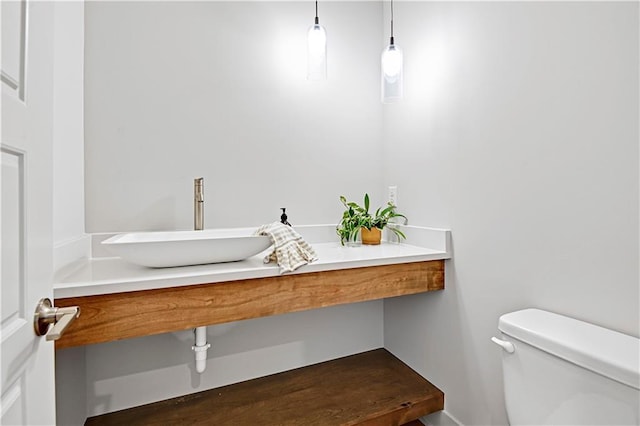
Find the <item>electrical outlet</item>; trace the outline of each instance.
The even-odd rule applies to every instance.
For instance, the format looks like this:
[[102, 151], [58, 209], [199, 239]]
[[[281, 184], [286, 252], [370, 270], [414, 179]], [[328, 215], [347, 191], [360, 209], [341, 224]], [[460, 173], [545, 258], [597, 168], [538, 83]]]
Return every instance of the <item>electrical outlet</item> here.
[[397, 207], [398, 205], [398, 201], [397, 186], [393, 185], [388, 187], [388, 201], [392, 204]]

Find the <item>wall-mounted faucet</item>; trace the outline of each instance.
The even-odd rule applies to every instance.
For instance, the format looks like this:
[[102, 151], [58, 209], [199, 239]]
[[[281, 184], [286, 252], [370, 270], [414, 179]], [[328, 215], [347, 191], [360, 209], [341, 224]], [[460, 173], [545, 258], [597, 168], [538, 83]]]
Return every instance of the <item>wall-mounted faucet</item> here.
[[203, 230], [204, 228], [204, 177], [194, 179], [194, 230]]

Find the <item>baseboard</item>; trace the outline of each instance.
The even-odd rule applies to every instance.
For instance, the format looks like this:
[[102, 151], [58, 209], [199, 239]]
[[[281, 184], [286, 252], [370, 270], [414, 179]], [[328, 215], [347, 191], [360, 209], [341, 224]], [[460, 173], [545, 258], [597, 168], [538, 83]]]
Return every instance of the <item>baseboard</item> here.
[[423, 417], [420, 419], [425, 426], [463, 426], [463, 424], [445, 410], [443, 410]]

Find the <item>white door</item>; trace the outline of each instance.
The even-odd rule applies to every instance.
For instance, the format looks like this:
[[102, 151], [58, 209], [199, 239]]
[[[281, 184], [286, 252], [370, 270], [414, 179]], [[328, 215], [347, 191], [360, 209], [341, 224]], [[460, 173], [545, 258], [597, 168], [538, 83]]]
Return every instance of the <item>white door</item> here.
[[46, 297], [52, 299], [52, 183], [53, 77], [53, 2], [24, 0], [1, 0], [2, 61], [0, 65], [2, 93], [1, 114], [1, 218], [0, 345], [1, 382], [0, 425], [55, 425], [54, 343], [35, 335], [33, 323], [34, 311], [39, 300]]

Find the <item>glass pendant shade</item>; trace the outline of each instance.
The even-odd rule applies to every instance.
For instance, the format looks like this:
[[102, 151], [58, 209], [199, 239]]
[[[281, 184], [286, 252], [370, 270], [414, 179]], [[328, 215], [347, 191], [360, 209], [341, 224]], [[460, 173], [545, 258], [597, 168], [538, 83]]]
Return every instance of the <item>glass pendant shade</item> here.
[[327, 38], [325, 29], [317, 23], [310, 27], [308, 32], [307, 47], [308, 64], [307, 79], [310, 80], [323, 80], [327, 78], [327, 59], [326, 54]]
[[392, 42], [382, 53], [381, 58], [381, 91], [382, 103], [392, 103], [401, 100], [403, 96], [403, 57], [402, 50]]

